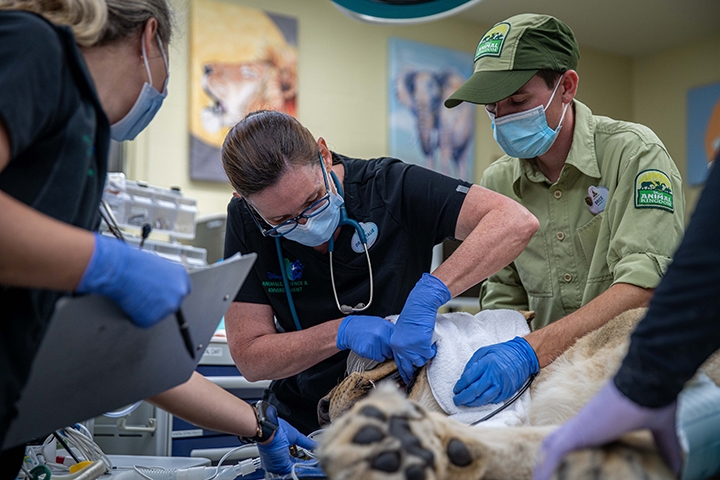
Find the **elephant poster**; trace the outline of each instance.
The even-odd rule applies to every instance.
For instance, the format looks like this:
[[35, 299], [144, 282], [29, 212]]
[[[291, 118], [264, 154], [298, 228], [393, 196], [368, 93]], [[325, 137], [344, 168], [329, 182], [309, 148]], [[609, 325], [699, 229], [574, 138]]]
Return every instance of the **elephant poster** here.
[[275, 109], [295, 116], [297, 92], [297, 19], [229, 3], [211, 0], [194, 0], [190, 17], [190, 158], [190, 176], [192, 180], [228, 182], [221, 164], [221, 145], [229, 129], [247, 114], [258, 109]]
[[464, 102], [451, 110], [442, 104], [472, 73], [473, 55], [469, 53], [392, 37], [389, 42], [389, 129], [390, 155], [410, 163], [414, 163], [447, 175], [474, 182], [474, 158], [475, 106]]

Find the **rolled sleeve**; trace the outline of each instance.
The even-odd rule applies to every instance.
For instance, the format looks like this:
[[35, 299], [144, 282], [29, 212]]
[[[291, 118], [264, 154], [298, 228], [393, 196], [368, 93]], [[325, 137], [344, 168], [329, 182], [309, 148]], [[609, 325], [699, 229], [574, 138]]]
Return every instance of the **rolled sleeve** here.
[[613, 284], [620, 283], [625, 283], [634, 285], [643, 288], [655, 288], [666, 271], [671, 261], [670, 257], [648, 252], [630, 254], [625, 256], [619, 260], [614, 269], [614, 279]]
[[[684, 198], [681, 178], [677, 169], [662, 145], [651, 143], [642, 145], [628, 160], [617, 185], [608, 211], [609, 243], [607, 262], [613, 277], [613, 283], [627, 283], [643, 288], [655, 288], [667, 270], [673, 255], [682, 238], [684, 227]], [[672, 209], [638, 204], [637, 197], [637, 187], [647, 173], [662, 175], [671, 182], [673, 205]]]

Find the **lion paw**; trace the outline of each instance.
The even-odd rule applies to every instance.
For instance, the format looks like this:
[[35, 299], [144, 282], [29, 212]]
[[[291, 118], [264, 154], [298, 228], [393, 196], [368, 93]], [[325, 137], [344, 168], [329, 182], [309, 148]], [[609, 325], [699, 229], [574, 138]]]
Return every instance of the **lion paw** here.
[[[473, 453], [463, 440], [447, 434], [447, 419], [426, 410], [422, 407], [404, 398], [393, 386], [381, 385], [372, 395], [357, 404], [328, 429], [322, 437], [319, 454], [321, 465], [331, 479], [390, 479], [423, 480], [450, 478], [478, 478], [476, 469], [469, 468], [473, 465]], [[457, 474], [463, 469], [475, 470], [469, 476]]]

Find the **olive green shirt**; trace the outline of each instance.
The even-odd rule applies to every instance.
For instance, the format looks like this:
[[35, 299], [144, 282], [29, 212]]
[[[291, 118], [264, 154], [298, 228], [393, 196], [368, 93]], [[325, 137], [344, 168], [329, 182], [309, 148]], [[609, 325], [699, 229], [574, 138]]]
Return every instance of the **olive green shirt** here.
[[513, 263], [488, 279], [483, 285], [480, 296], [481, 309], [507, 308], [536, 311], [533, 329], [545, 326], [575, 311], [616, 283], [626, 283], [645, 288], [657, 287], [683, 234], [685, 206], [680, 174], [659, 138], [646, 126], [593, 115], [589, 108], [576, 100], [574, 137], [566, 162], [556, 183], [551, 183], [537, 167], [535, 161], [504, 156], [492, 164], [484, 173], [481, 185], [519, 201], [539, 219], [540, 227], [525, 249]]

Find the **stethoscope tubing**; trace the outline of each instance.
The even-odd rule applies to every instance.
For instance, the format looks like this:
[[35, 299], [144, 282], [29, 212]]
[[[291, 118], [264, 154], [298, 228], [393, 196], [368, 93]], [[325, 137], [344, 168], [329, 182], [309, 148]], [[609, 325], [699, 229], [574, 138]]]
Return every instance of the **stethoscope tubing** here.
[[[340, 304], [335, 284], [333, 264], [334, 236], [332, 236], [328, 242], [328, 246], [331, 283], [335, 301], [340, 312], [346, 315], [361, 312], [369, 308], [372, 303], [374, 296], [374, 282], [372, 269], [372, 265], [369, 254], [366, 235], [361, 225], [356, 221], [348, 217], [346, 208], [343, 202], [340, 208], [340, 219], [338, 227], [347, 225], [354, 228], [360, 240], [363, 245], [368, 264], [369, 277], [370, 283], [370, 295], [367, 304], [360, 303], [355, 308]], [[289, 281], [285, 269], [280, 241], [280, 237], [275, 237], [276, 248], [280, 265], [281, 275], [292, 318], [297, 331], [302, 330], [290, 289]], [[331, 171], [330, 173], [340, 196], [343, 196], [343, 192], [342, 187], [335, 173]]]
[[280, 264], [281, 275], [288, 300], [290, 310], [295, 326], [298, 331], [302, 330], [292, 297], [291, 295], [289, 281], [287, 275], [285, 271], [285, 267], [282, 254], [280, 242], [280, 237], [275, 237], [276, 247]]

